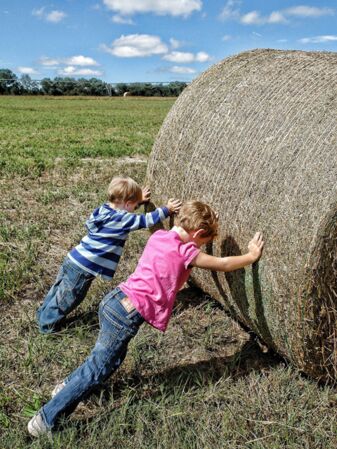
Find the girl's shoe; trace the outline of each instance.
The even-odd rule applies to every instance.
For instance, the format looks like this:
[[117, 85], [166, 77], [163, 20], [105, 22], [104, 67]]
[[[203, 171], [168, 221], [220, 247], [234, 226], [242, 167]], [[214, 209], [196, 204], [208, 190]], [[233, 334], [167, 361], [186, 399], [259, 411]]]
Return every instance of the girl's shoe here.
[[28, 426], [28, 431], [31, 436], [37, 437], [43, 434], [51, 435], [51, 431], [46, 426], [40, 413], [37, 413], [29, 422], [27, 428]]

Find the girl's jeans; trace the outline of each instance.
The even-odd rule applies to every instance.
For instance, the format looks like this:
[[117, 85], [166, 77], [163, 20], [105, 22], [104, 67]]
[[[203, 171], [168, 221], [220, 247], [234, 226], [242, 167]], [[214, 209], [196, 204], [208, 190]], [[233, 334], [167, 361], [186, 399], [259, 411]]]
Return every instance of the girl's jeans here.
[[95, 276], [83, 270], [66, 257], [60, 269], [56, 280], [46, 296], [42, 305], [37, 311], [36, 315], [41, 333], [50, 333], [56, 331], [64, 318], [83, 301]]
[[81, 400], [88, 396], [92, 389], [103, 383], [120, 365], [123, 361], [126, 355], [128, 343], [137, 333], [140, 325], [145, 321], [136, 309], [127, 311], [123, 305], [123, 299], [127, 296], [117, 287], [113, 291], [106, 295], [100, 304], [99, 311], [100, 332], [96, 343], [91, 353], [84, 363], [66, 378], [64, 388], [45, 405], [40, 409], [40, 413], [46, 425], [49, 429], [53, 429], [60, 418], [70, 415]]

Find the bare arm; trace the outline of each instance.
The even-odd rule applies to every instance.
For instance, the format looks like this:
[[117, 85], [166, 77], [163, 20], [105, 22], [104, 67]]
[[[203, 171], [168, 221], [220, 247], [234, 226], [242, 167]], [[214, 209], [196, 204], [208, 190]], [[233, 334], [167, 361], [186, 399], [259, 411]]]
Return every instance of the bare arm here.
[[207, 269], [214, 271], [220, 271], [227, 272], [236, 270], [244, 267], [253, 263], [258, 260], [261, 255], [262, 250], [264, 242], [263, 242], [261, 233], [256, 233], [252, 240], [248, 243], [248, 253], [238, 256], [218, 257], [212, 256], [202, 252], [200, 252], [192, 262], [191, 265], [195, 267]]

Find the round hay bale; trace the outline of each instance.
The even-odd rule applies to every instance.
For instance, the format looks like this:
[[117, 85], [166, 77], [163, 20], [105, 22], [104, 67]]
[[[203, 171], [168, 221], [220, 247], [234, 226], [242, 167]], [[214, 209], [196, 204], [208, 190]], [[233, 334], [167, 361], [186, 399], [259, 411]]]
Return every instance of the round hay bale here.
[[247, 252], [247, 244], [255, 231], [262, 231], [265, 239], [265, 249], [262, 259], [252, 267], [230, 273], [212, 273], [205, 270], [193, 270], [193, 279], [197, 285], [223, 303], [232, 314], [256, 333], [271, 347], [289, 359], [302, 370], [318, 379], [337, 379], [337, 199], [337, 147], [336, 143], [337, 95], [337, 53], [265, 50], [254, 50], [228, 58], [210, 68], [185, 89], [167, 116], [154, 145], [148, 168], [147, 177], [156, 195], [155, 202], [162, 197], [176, 197], [184, 199], [198, 199], [210, 204], [219, 212], [221, 226], [219, 238], [207, 250], [217, 256], [236, 255]]

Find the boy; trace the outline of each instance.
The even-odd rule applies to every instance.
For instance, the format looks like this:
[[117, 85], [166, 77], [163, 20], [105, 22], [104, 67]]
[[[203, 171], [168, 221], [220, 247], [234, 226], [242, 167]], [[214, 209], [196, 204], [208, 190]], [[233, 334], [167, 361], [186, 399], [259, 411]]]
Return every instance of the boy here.
[[201, 246], [212, 241], [217, 234], [218, 216], [208, 205], [197, 201], [189, 201], [182, 206], [176, 224], [170, 231], [160, 230], [154, 233], [149, 239], [134, 273], [104, 298], [99, 307], [100, 330], [97, 342], [91, 353], [84, 363], [61, 383], [57, 385], [52, 393], [52, 399], [29, 421], [28, 430], [33, 437], [53, 430], [62, 416], [68, 416], [76, 407], [78, 403], [90, 393], [92, 389], [103, 382], [120, 366], [126, 355], [128, 343], [136, 334], [141, 324], [146, 321], [159, 330], [165, 331], [171, 315], [176, 294], [188, 278], [192, 267], [196, 267], [220, 271], [232, 271], [253, 263], [261, 256], [263, 246], [262, 235], [257, 232], [248, 245], [248, 253], [240, 256], [215, 257], [199, 251]]
[[150, 190], [146, 188], [142, 189], [135, 181], [130, 178], [117, 177], [112, 179], [108, 189], [108, 201], [93, 212], [86, 224], [88, 233], [75, 248], [68, 253], [61, 267], [56, 280], [36, 313], [40, 331], [44, 333], [51, 333], [58, 330], [63, 319], [83, 301], [94, 278], [100, 276], [106, 280], [111, 280], [115, 272], [125, 243], [130, 232], [143, 228], [148, 228], [162, 221], [170, 215], [179, 211], [181, 204], [179, 200], [170, 199], [165, 207], [158, 208], [154, 211], [143, 215], [133, 213], [138, 206], [150, 200]]

